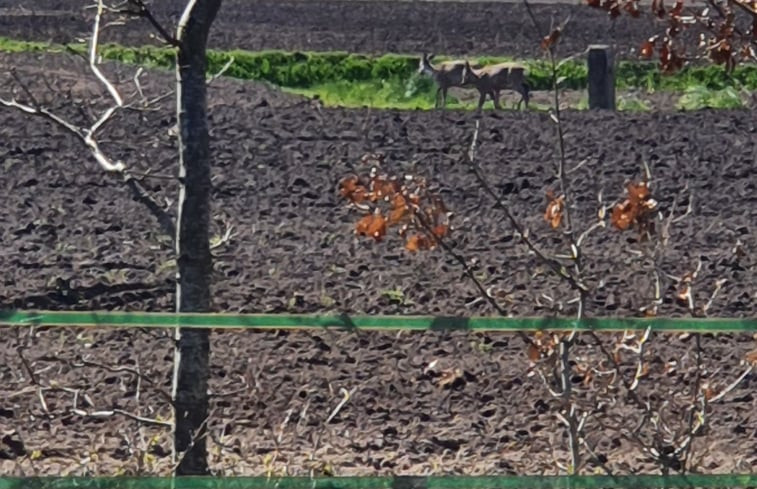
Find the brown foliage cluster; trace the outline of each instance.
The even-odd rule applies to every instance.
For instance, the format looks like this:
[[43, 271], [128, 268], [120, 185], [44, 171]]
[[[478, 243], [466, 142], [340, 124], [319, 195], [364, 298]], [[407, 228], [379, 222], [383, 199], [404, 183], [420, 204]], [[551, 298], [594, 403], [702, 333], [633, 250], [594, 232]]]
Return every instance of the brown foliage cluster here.
[[447, 209], [440, 197], [429, 190], [426, 179], [417, 175], [407, 175], [400, 177], [379, 172], [379, 167], [384, 158], [382, 154], [370, 154], [363, 157], [363, 163], [375, 163], [367, 176], [350, 175], [342, 179], [339, 188], [340, 195], [356, 207], [364, 212], [364, 216], [356, 223], [355, 231], [357, 235], [369, 237], [381, 242], [391, 227], [398, 227], [398, 233], [405, 241], [405, 248], [412, 252], [436, 248], [439, 240], [449, 233], [451, 213]]
[[543, 359], [548, 358], [556, 354], [558, 350], [561, 341], [567, 337], [571, 333], [558, 331], [550, 332], [536, 331], [533, 335], [527, 349], [527, 355], [529, 360], [535, 363]]
[[543, 218], [548, 222], [553, 229], [557, 229], [561, 225], [565, 206], [565, 195], [555, 196], [554, 192], [551, 189], [547, 191], [546, 195], [548, 202], [547, 207]]
[[551, 31], [547, 36], [544, 36], [540, 44], [541, 50], [547, 51], [553, 48], [558, 42], [560, 38], [562, 31], [562, 27], [558, 26]]
[[[624, 231], [630, 229], [636, 229], [643, 240], [654, 233], [654, 212], [657, 208], [657, 203], [652, 197], [648, 183], [646, 179], [640, 182], [631, 182], [626, 185], [627, 196], [624, 200], [613, 207], [610, 219], [611, 223], [617, 230]], [[562, 224], [565, 211], [565, 195], [556, 195], [550, 188], [546, 193], [547, 205], [544, 214], [544, 218], [553, 229], [558, 229]], [[600, 211], [600, 219], [604, 219], [604, 211]]]
[[[699, 38], [699, 47], [713, 63], [724, 65], [729, 72], [740, 62], [757, 59], [757, 2], [749, 0], [708, 1], [706, 8], [685, 7], [683, 0], [676, 0], [672, 6], [665, 4], [665, 0], [651, 0], [651, 13], [666, 24], [664, 33], [653, 36], [643, 42], [640, 48], [640, 56], [645, 59], [651, 59], [657, 54], [661, 71], [665, 73], [672, 73], [682, 68], [688, 59], [686, 52], [687, 47], [681, 39], [681, 33], [693, 26], [698, 26], [704, 29]], [[587, 0], [588, 6], [605, 10], [612, 19], [616, 18], [625, 10], [632, 18], [641, 17], [641, 12], [638, 0]], [[736, 10], [747, 14], [751, 25], [744, 30], [736, 25]]]
[[652, 198], [647, 180], [637, 183], [628, 183], [626, 187], [627, 197], [624, 201], [618, 204], [613, 208], [611, 216], [611, 222], [614, 227], [622, 231], [631, 228], [636, 228], [642, 238], [654, 233], [654, 222], [652, 218], [657, 207], [657, 202]]

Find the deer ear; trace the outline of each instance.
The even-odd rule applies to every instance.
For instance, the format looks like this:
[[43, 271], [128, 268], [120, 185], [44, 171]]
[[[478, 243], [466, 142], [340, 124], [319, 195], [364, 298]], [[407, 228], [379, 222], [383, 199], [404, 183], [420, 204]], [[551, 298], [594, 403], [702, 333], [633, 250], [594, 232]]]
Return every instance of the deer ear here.
[[430, 54], [427, 56], [427, 60], [432, 60], [435, 56], [435, 54]]

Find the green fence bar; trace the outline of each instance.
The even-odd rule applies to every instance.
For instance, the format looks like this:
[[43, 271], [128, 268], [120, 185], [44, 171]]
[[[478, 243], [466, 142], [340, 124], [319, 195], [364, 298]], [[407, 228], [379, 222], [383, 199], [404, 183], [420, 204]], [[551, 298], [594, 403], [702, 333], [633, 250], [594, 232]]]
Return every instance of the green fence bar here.
[[406, 476], [384, 477], [326, 477], [322, 478], [292, 477], [273, 478], [257, 477], [216, 478], [212, 477], [186, 477], [182, 478], [132, 477], [92, 478], [76, 477], [0, 478], [0, 489], [72, 489], [76, 488], [99, 489], [614, 489], [693, 488], [757, 487], [757, 474], [727, 475], [678, 474], [673, 475], [585, 476], [434, 476], [424, 477]]
[[178, 326], [191, 328], [238, 329], [312, 329], [333, 328], [351, 330], [463, 330], [486, 331], [536, 331], [541, 330], [564, 331], [619, 331], [630, 330], [643, 331], [649, 329], [659, 332], [757, 332], [757, 318], [732, 319], [720, 318], [587, 318], [580, 321], [570, 318], [547, 318], [455, 317], [431, 316], [366, 316], [303, 314], [255, 314], [187, 313], [183, 314], [167, 313], [76, 311], [25, 311], [9, 310], [0, 312], [0, 326], [117, 327], [165, 328]]

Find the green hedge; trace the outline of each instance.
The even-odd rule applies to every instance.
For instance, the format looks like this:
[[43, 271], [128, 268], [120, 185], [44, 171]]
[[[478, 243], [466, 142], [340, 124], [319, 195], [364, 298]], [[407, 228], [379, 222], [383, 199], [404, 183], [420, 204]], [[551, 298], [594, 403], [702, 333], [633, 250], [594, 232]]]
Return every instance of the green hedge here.
[[374, 58], [364, 55], [339, 52], [312, 53], [272, 51], [254, 52], [236, 50], [228, 52], [208, 51], [209, 72], [218, 72], [233, 56], [234, 62], [227, 72], [229, 76], [245, 79], [266, 81], [281, 86], [295, 88], [304, 88], [327, 82], [346, 81], [350, 82], [407, 77], [416, 69], [418, 61], [410, 56], [394, 55], [390, 54]]

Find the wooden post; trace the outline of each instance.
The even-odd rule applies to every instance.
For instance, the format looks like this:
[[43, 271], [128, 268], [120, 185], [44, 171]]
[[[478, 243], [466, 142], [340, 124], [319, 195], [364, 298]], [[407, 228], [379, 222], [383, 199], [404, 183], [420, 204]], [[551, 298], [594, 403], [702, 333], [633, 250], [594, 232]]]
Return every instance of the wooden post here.
[[589, 109], [604, 109], [615, 110], [616, 106], [615, 101], [615, 90], [614, 67], [613, 53], [610, 47], [606, 45], [590, 45], [588, 55], [588, 85]]

